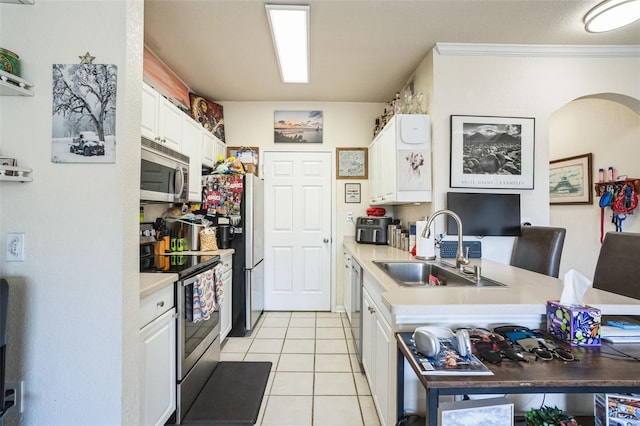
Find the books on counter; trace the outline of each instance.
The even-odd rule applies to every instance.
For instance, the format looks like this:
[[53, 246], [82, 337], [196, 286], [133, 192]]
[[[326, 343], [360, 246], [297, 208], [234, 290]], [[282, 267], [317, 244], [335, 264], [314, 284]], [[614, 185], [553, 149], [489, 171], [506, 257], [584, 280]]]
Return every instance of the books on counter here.
[[618, 328], [626, 330], [638, 330], [638, 334], [640, 334], [640, 324], [634, 323], [627, 321], [623, 320], [613, 321], [609, 320], [611, 321], [607, 321], [607, 325]]
[[612, 321], [608, 321], [607, 325], [602, 325], [600, 330], [601, 334], [601, 338], [606, 341], [613, 343], [640, 343], [640, 328], [621, 328], [614, 326], [610, 325]]
[[440, 339], [441, 351], [434, 357], [426, 357], [418, 351], [412, 338], [412, 332], [404, 332], [399, 333], [403, 342], [412, 354], [420, 369], [421, 375], [493, 375], [493, 372], [482, 363], [476, 356], [472, 354], [462, 357], [459, 353], [450, 339]]

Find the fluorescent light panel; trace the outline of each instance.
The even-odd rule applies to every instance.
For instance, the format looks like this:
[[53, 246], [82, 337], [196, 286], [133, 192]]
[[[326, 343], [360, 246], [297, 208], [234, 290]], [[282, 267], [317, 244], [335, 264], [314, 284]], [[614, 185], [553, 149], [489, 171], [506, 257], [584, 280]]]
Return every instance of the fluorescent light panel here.
[[584, 17], [585, 27], [586, 31], [595, 33], [604, 32], [617, 29], [632, 23], [636, 21], [640, 20], [640, 0], [606, 0], [589, 11]]
[[309, 6], [303, 5], [276, 5], [266, 4], [266, 9], [283, 82], [288, 83], [309, 83]]

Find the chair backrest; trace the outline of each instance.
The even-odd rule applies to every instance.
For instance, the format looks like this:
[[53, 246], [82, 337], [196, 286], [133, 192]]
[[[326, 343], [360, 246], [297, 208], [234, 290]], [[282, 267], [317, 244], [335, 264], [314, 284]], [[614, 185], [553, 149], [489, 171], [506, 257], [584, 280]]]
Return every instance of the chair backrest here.
[[612, 232], [608, 232], [605, 236], [600, 252], [596, 266], [593, 283], [593, 287], [640, 300], [640, 233]]
[[521, 236], [517, 238], [513, 251], [510, 265], [558, 278], [560, 263], [566, 231], [565, 228], [536, 226], [523, 226], [521, 229]]

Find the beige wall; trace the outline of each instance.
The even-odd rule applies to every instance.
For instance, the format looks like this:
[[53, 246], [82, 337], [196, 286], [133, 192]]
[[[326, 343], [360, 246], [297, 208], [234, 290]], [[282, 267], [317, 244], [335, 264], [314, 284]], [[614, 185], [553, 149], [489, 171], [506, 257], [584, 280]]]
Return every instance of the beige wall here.
[[[55, 0], [38, 2], [31, 6], [0, 4], [0, 45], [18, 53], [22, 61], [23, 76], [34, 83], [34, 97], [0, 97], [0, 154], [18, 159], [20, 165], [33, 168], [33, 183], [0, 182], [0, 246], [5, 248], [7, 232], [25, 232], [25, 262], [6, 262], [0, 258], [0, 272], [10, 283], [7, 380], [24, 382], [22, 425], [49, 425], [138, 424], [138, 380], [139, 364], [137, 315], [138, 309], [138, 233], [140, 110], [142, 67], [142, 2], [116, 0], [83, 2]], [[117, 154], [115, 164], [55, 164], [51, 162], [52, 82], [52, 64], [77, 64], [88, 50], [95, 58], [95, 63], [117, 64], [118, 70], [117, 114], [116, 119]], [[18, 415], [8, 415], [5, 424], [18, 424]]]
[[[614, 167], [616, 175], [625, 174], [630, 177], [640, 178], [640, 115], [621, 103], [595, 98], [575, 100], [563, 106], [554, 113], [550, 121], [549, 141], [550, 145], [550, 159], [555, 160], [589, 153], [593, 153], [593, 182], [598, 182], [598, 168]], [[594, 196], [592, 205], [554, 205], [550, 207], [550, 225], [565, 227], [567, 231], [560, 272], [560, 277], [570, 269], [574, 269], [588, 277], [593, 277], [600, 248], [600, 218], [599, 197]], [[640, 208], [632, 215], [628, 215], [622, 226], [624, 232], [640, 232]], [[611, 209], [605, 209], [604, 232], [616, 230], [611, 221]]]
[[[329, 150], [335, 154], [335, 147], [366, 147], [371, 142], [375, 119], [384, 110], [384, 105], [375, 103], [338, 103], [316, 102], [303, 103], [263, 102], [224, 102], [226, 142], [227, 146], [259, 146], [261, 154], [265, 150]], [[334, 180], [335, 202], [333, 208], [334, 214], [333, 221], [334, 236], [332, 261], [333, 267], [332, 307], [339, 310], [343, 309], [343, 272], [344, 268], [342, 243], [344, 236], [353, 236], [355, 232], [355, 224], [346, 220], [347, 212], [352, 212], [355, 218], [366, 215], [368, 192], [367, 181], [362, 179], [350, 180]], [[275, 110], [323, 110], [323, 144], [274, 144], [273, 129], [274, 114]], [[344, 183], [361, 183], [361, 203], [344, 203]]]

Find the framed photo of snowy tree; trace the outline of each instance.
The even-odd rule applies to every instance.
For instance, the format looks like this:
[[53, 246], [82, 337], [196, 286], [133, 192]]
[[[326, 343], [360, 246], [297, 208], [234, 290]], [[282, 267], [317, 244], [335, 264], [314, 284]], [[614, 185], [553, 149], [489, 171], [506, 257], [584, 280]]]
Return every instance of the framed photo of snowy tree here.
[[534, 190], [534, 132], [535, 122], [534, 118], [478, 116], [463, 116], [451, 115], [451, 153], [450, 184], [451, 188], [484, 188]]
[[55, 163], [115, 163], [116, 136], [116, 121], [117, 67], [112, 64], [54, 64], [52, 71], [53, 88], [52, 92], [52, 143], [51, 160]]

